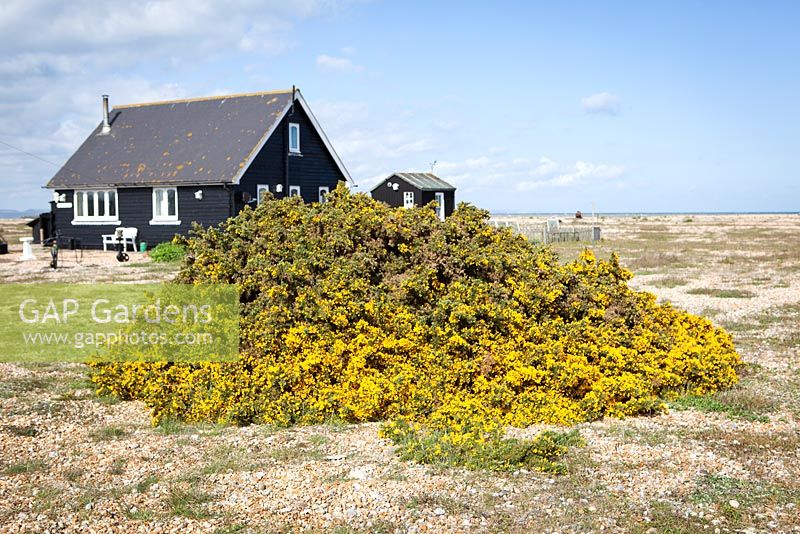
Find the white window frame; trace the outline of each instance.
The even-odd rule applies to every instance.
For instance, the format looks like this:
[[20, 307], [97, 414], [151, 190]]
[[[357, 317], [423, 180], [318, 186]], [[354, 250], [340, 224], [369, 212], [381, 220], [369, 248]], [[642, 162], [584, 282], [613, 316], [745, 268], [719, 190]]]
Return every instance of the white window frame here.
[[[288, 194], [289, 198], [293, 197], [294, 196], [300, 196], [302, 199], [301, 188], [299, 185], [290, 185]], [[293, 195], [293, 192], [296, 192], [296, 195]]]
[[407, 209], [415, 207], [415, 196], [413, 191], [405, 191], [403, 194], [403, 207]]
[[[149, 223], [151, 225], [179, 225], [181, 222], [178, 217], [179, 212], [178, 191], [177, 187], [154, 187], [152, 190], [152, 218]], [[157, 215], [156, 210], [156, 203], [157, 191], [162, 190], [166, 193], [163, 198], [163, 203], [168, 206], [167, 195], [169, 190], [173, 190], [175, 193], [175, 215]]]
[[321, 203], [325, 203], [326, 201], [326, 197], [330, 192], [330, 188], [327, 186], [319, 186], [318, 191], [318, 202]]
[[436, 192], [434, 193], [436, 204], [437, 202], [436, 213], [441, 221], [445, 221], [445, 205], [446, 201], [444, 192]]
[[[300, 135], [300, 123], [289, 123], [289, 137], [288, 144], [290, 153], [298, 154], [302, 153], [300, 148], [301, 144]], [[292, 132], [294, 129], [296, 132], [296, 138], [297, 142], [296, 146], [292, 146]]]
[[[73, 201], [72, 203], [73, 211], [72, 225], [111, 225], [120, 224], [119, 209], [119, 196], [116, 189], [84, 189], [73, 191]], [[89, 216], [87, 211], [83, 214], [79, 214], [79, 206], [88, 206], [88, 202], [92, 202], [94, 215]], [[113, 193], [114, 203], [114, 215], [110, 215], [109, 193]], [[101, 195], [103, 198], [104, 214], [99, 214], [100, 200]], [[78, 200], [79, 195], [85, 195], [85, 202], [79, 203]]]
[[261, 192], [263, 191], [270, 192], [269, 185], [265, 184], [257, 184], [256, 190], [257, 196], [257, 205], [260, 205], [262, 201], [261, 198]]

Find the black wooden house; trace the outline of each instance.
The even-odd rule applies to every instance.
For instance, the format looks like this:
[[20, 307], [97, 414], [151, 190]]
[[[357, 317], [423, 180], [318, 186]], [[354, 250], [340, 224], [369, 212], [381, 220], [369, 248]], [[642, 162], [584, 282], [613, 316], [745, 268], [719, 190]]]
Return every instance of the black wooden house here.
[[395, 173], [382, 181], [371, 190], [372, 198], [382, 201], [394, 207], [403, 207], [408, 208], [417, 206], [423, 206], [435, 201], [437, 203], [436, 212], [442, 221], [454, 211], [455, 193], [455, 187], [431, 173]]
[[45, 187], [53, 190], [51, 227], [63, 237], [79, 239], [85, 248], [101, 248], [101, 235], [113, 234], [117, 227], [137, 228], [137, 239], [151, 245], [170, 240], [174, 234], [186, 234], [194, 221], [207, 226], [216, 224], [235, 214], [247, 204], [255, 206], [267, 191], [276, 197], [300, 196], [307, 202], [323, 202], [326, 194], [342, 181], [352, 183], [351, 177], [299, 91], [287, 90], [118, 106], [109, 112], [107, 96], [103, 96], [103, 120]]

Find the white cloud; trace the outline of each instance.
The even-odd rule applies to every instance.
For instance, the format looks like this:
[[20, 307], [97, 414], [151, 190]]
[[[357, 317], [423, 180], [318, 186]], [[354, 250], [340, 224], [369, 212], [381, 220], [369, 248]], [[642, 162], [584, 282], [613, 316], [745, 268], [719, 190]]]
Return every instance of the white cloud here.
[[336, 57], [323, 54], [316, 57], [317, 66], [325, 70], [339, 72], [360, 72], [364, 70], [364, 67], [355, 63], [351, 60], [347, 58]]
[[373, 109], [363, 101], [333, 101], [323, 99], [312, 103], [314, 112], [337, 152], [345, 162], [349, 171], [359, 185], [359, 191], [367, 191], [378, 181], [393, 172], [410, 171], [428, 171], [430, 163], [436, 159], [436, 151], [439, 147], [434, 139], [439, 136], [431, 135], [431, 129], [424, 121], [430, 117], [418, 117], [415, 113], [396, 107], [392, 108], [384, 107]]
[[[546, 162], [541, 164], [530, 173], [535, 176], [550, 175], [547, 179], [527, 180], [518, 182], [516, 186], [518, 191], [526, 191], [544, 188], [563, 188], [581, 185], [594, 181], [610, 181], [625, 175], [625, 167], [621, 165], [595, 164], [590, 162], [580, 161], [564, 166], [559, 165], [547, 158], [542, 158]], [[546, 172], [540, 171], [545, 165], [550, 170]]]
[[531, 175], [536, 176], [543, 176], [548, 175], [556, 171], [558, 167], [557, 163], [550, 159], [546, 157], [541, 157], [537, 166], [531, 171]]
[[230, 0], [225, 3], [205, 0], [130, 2], [125, 0], [106, 0], [99, 3], [93, 0], [73, 0], [67, 3], [56, 0], [13, 0], [5, 2], [0, 11], [0, 31], [4, 36], [2, 48], [6, 50], [31, 52], [59, 50], [61, 54], [72, 55], [82, 52], [107, 52], [136, 42], [138, 54], [154, 49], [180, 51], [193, 48], [206, 50], [225, 45], [236, 45], [242, 36], [262, 42], [284, 39], [292, 26], [292, 21], [329, 9], [329, 3], [324, 0], [313, 0], [286, 2], [275, 0], [257, 1], [249, 0]]
[[461, 122], [454, 120], [435, 120], [432, 125], [437, 129], [443, 132], [451, 132], [461, 127]]
[[[347, 1], [297, 0], [289, 3], [277, 0], [230, 0], [224, 3], [211, 0], [191, 0], [132, 2], [125, 0], [105, 0], [99, 3], [92, 0], [6, 0], [0, 4], [0, 110], [0, 140], [59, 164], [63, 163], [99, 121], [101, 93], [110, 93], [112, 105], [183, 97], [198, 94], [210, 94], [220, 87], [210, 78], [221, 73], [214, 70], [203, 76], [204, 60], [213, 61], [233, 53], [250, 57], [258, 65], [245, 80], [259, 85], [230, 87], [232, 92], [259, 87], [283, 87], [285, 80], [263, 79], [263, 59], [295, 46], [294, 25], [303, 19], [336, 10]], [[41, 188], [57, 167], [4, 148], [0, 149], [0, 176], [6, 177], [0, 207], [9, 206], [12, 192], [18, 198], [12, 205], [24, 208], [45, 206], [47, 195]], [[192, 84], [199, 77], [208, 79]]]
[[612, 115], [616, 115], [620, 112], [621, 100], [619, 96], [606, 92], [602, 92], [581, 99], [581, 103], [583, 110], [587, 113], [604, 113]]

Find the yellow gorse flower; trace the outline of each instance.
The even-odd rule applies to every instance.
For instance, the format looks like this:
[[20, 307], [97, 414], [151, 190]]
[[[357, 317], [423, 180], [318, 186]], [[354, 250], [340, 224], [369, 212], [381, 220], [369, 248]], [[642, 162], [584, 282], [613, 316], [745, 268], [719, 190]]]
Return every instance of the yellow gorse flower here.
[[487, 212], [463, 204], [443, 223], [428, 209], [394, 209], [340, 187], [322, 204], [304, 204], [298, 199], [267, 201], [212, 229], [196, 228], [193, 238], [183, 240], [188, 252], [177, 283], [231, 282], [241, 288], [241, 361], [182, 365], [164, 363], [96, 365], [92, 379], [102, 393], [142, 400], [153, 409], [154, 421], [173, 416], [191, 421], [264, 422], [280, 424], [317, 423], [333, 417], [356, 422], [403, 417], [447, 430], [447, 439], [461, 447], [479, 444], [505, 425], [523, 426], [538, 422], [565, 424], [605, 417], [653, 413], [663, 409], [663, 399], [681, 392], [706, 393], [735, 384], [740, 360], [729, 335], [706, 320], [658, 303], [652, 295], [631, 290], [626, 283], [633, 276], [613, 257], [607, 262], [586, 251], [574, 262], [562, 266], [552, 252], [504, 230], [486, 225]]

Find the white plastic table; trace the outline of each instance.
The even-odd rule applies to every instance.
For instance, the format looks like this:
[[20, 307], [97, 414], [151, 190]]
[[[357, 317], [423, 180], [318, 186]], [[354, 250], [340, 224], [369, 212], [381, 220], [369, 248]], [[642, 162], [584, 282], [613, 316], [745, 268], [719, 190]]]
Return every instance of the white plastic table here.
[[22, 258], [23, 261], [28, 260], [34, 260], [36, 259], [33, 253], [32, 245], [33, 237], [25, 237], [23, 238], [19, 238], [23, 245]]

